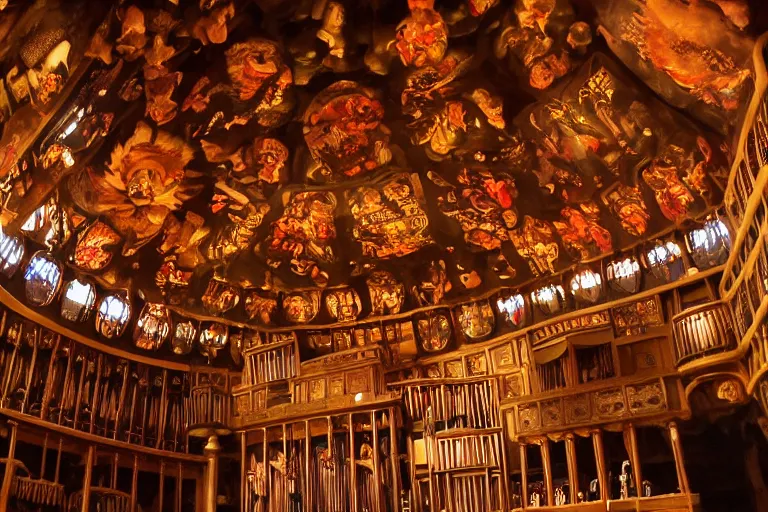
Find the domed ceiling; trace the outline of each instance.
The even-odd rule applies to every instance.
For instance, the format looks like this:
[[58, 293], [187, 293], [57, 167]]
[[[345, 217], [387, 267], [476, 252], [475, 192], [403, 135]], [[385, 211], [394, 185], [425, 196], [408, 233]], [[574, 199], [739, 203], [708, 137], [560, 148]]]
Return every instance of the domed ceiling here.
[[[131, 301], [131, 322], [164, 326], [143, 348], [158, 348], [187, 319], [214, 321], [271, 332], [299, 324], [322, 325], [399, 315], [431, 306], [461, 304], [548, 283], [587, 264], [599, 272], [602, 260], [704, 219], [719, 207], [728, 172], [728, 137], [752, 85], [748, 64], [753, 42], [745, 35], [746, 13], [739, 2], [682, 2], [672, 0], [570, 2], [566, 0], [409, 0], [190, 0], [103, 2], [39, 0], [7, 3], [0, 16], [4, 81], [0, 89], [3, 268], [10, 275], [15, 263], [11, 242], [23, 243], [25, 263], [38, 252], [35, 266], [26, 266], [27, 285], [17, 279], [4, 284], [20, 301], [39, 305], [54, 321], [94, 337], [131, 338], [133, 327], [86, 323], [78, 310], [59, 315], [75, 281], [95, 295]], [[98, 307], [120, 316], [124, 312], [110, 303]]]

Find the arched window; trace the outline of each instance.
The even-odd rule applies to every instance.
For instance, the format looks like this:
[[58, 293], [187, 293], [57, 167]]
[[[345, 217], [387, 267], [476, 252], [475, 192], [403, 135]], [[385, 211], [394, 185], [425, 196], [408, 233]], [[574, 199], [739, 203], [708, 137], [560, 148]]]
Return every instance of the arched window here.
[[571, 293], [577, 301], [581, 303], [594, 304], [600, 300], [602, 296], [602, 276], [598, 273], [588, 268], [577, 272], [571, 279], [569, 285]]
[[199, 340], [201, 352], [211, 360], [215, 358], [219, 350], [223, 349], [227, 345], [228, 339], [228, 326], [217, 322], [212, 322], [203, 328], [200, 334]]
[[607, 263], [605, 270], [608, 286], [613, 290], [619, 293], [626, 294], [632, 294], [638, 292], [641, 286], [642, 274], [638, 260], [633, 256], [629, 256], [620, 258]]
[[515, 294], [508, 296], [500, 296], [497, 300], [497, 309], [507, 323], [511, 326], [516, 328], [521, 327], [526, 324], [526, 316], [525, 299], [522, 294]]
[[35, 306], [46, 306], [52, 302], [56, 295], [61, 284], [62, 274], [62, 269], [58, 262], [49, 254], [43, 251], [39, 251], [33, 255], [28, 264], [24, 275], [26, 296], [28, 301]]
[[725, 263], [731, 248], [731, 240], [729, 230], [723, 221], [718, 218], [707, 220], [701, 228], [693, 229], [688, 233], [686, 238], [689, 252], [697, 267], [701, 270], [707, 269]]
[[103, 298], [99, 305], [96, 321], [96, 329], [98, 333], [107, 338], [115, 338], [122, 335], [131, 315], [131, 306], [129, 301], [124, 294], [118, 293], [111, 293]]
[[531, 294], [531, 299], [546, 316], [553, 315], [560, 313], [565, 308], [565, 294], [561, 285], [550, 284], [538, 289]]
[[24, 244], [22, 238], [6, 235], [0, 228], [0, 272], [8, 278], [12, 277], [20, 265], [22, 259], [24, 254]]
[[95, 305], [96, 295], [95, 286], [86, 280], [75, 278], [68, 283], [64, 291], [61, 306], [61, 317], [72, 322], [83, 322], [89, 317]]
[[179, 355], [185, 355], [190, 353], [197, 337], [197, 324], [191, 321], [184, 321], [176, 323], [171, 343], [173, 353]]
[[653, 246], [646, 250], [645, 255], [645, 264], [655, 278], [664, 282], [671, 282], [681, 277], [684, 272], [684, 264], [682, 258], [682, 252], [678, 244], [672, 240], [665, 241], [657, 240]]
[[161, 304], [156, 304], [147, 302], [142, 309], [134, 329], [134, 343], [136, 347], [148, 350], [156, 350], [165, 342], [169, 335], [171, 330], [171, 321], [170, 314], [167, 308]]

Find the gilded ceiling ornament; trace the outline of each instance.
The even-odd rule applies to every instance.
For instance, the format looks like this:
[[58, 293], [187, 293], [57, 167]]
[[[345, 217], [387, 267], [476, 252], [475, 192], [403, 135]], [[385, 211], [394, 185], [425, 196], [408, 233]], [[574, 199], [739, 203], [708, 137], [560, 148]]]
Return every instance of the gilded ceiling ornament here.
[[211, 322], [202, 325], [199, 337], [199, 348], [201, 353], [207, 357], [210, 361], [216, 358], [218, 351], [224, 348], [228, 344], [229, 330], [227, 325], [215, 322]]
[[442, 313], [430, 313], [417, 317], [416, 324], [418, 336], [421, 348], [426, 352], [432, 353], [444, 350], [450, 343], [452, 336], [451, 322], [448, 316]]
[[278, 304], [276, 299], [268, 296], [264, 296], [259, 292], [254, 290], [245, 293], [245, 309], [250, 319], [258, 319], [264, 325], [273, 325], [277, 311]]
[[[654, 0], [649, 2], [630, 2], [613, 7], [610, 17], [601, 12], [602, 25], [598, 28], [613, 51], [634, 70], [638, 69], [641, 77], [653, 83], [652, 87], [680, 106], [688, 106], [697, 101], [725, 112], [736, 111], [751, 74], [746, 64], [752, 43], [748, 38], [726, 27], [719, 15], [703, 5], [682, 3], [670, 0]], [[724, 47], [728, 49], [728, 54], [723, 52]]]
[[421, 67], [425, 65], [436, 64], [441, 61], [448, 47], [448, 27], [440, 15], [434, 9], [434, 0], [409, 0], [408, 4], [411, 11], [410, 16], [403, 20], [397, 28], [397, 40], [396, 47], [402, 62], [406, 66]]
[[240, 301], [240, 290], [223, 279], [218, 277], [214, 276], [209, 282], [206, 290], [201, 299], [204, 306], [208, 312], [214, 315], [220, 315], [236, 307]]
[[647, 229], [650, 218], [647, 207], [644, 201], [641, 190], [638, 186], [628, 186], [617, 182], [616, 185], [611, 187], [601, 194], [603, 203], [608, 207], [610, 211], [621, 223], [622, 228], [627, 232], [633, 236], [640, 237], [644, 235]]
[[342, 288], [327, 291], [324, 298], [326, 309], [332, 318], [340, 322], [355, 320], [362, 311], [362, 307], [359, 295], [353, 288]]
[[86, 227], [77, 235], [77, 239], [71, 259], [73, 264], [82, 270], [95, 272], [103, 270], [111, 262], [117, 245], [122, 241], [122, 237], [106, 223], [100, 220], [97, 220]]
[[[569, 51], [583, 47], [585, 40], [592, 40], [583, 36], [577, 40], [567, 38], [568, 26], [574, 23], [574, 12], [569, 0], [552, 0], [544, 1], [516, 0], [514, 6], [506, 15], [494, 41], [494, 51], [497, 58], [507, 60], [511, 69], [522, 68], [528, 79], [528, 85], [535, 89], [541, 90], [548, 89], [553, 83], [571, 70], [573, 59]], [[583, 31], [583, 24], [577, 28]]]
[[401, 174], [380, 185], [359, 187], [349, 190], [345, 193], [349, 207], [355, 222], [352, 232], [353, 237], [362, 244], [363, 255], [370, 258], [379, 258], [402, 257], [434, 243], [428, 229], [429, 220], [423, 208], [424, 198], [420, 183], [416, 175]]
[[445, 262], [441, 260], [436, 261], [432, 261], [425, 266], [420, 267], [420, 272], [416, 275], [419, 283], [413, 287], [411, 291], [414, 298], [420, 306], [440, 304], [445, 296], [452, 288], [452, 284], [447, 275]]
[[286, 294], [283, 298], [282, 303], [282, 307], [286, 320], [293, 323], [302, 324], [310, 322], [316, 317], [320, 308], [321, 291], [317, 290], [308, 290], [310, 291], [297, 292]]
[[304, 137], [314, 162], [310, 162], [307, 169], [307, 176], [310, 180], [318, 182], [329, 182], [340, 181], [370, 172], [388, 163], [392, 156], [389, 146], [390, 131], [383, 123], [384, 107], [376, 96], [375, 91], [351, 81], [339, 81], [326, 88], [317, 95], [304, 113]]
[[230, 2], [224, 5], [216, 7], [202, 14], [194, 23], [191, 29], [191, 33], [194, 38], [199, 40], [203, 45], [214, 44], [221, 44], [225, 42], [228, 35], [227, 22], [234, 17], [235, 13], [234, 4]]
[[[252, 119], [259, 126], [272, 129], [286, 121], [294, 105], [293, 98], [290, 91], [293, 84], [293, 77], [290, 69], [285, 63], [278, 46], [275, 42], [265, 39], [253, 38], [245, 41], [232, 44], [224, 53], [227, 77], [224, 83], [220, 83], [217, 79], [206, 76], [200, 78], [182, 104], [182, 111], [191, 111], [197, 114], [199, 123], [194, 130], [193, 136], [207, 136], [217, 132], [225, 133], [234, 126], [247, 125]], [[224, 110], [221, 105], [228, 105]]]
[[456, 311], [456, 316], [458, 323], [467, 339], [471, 341], [476, 341], [485, 338], [493, 332], [495, 324], [495, 315], [488, 301], [484, 300], [460, 305]]
[[509, 230], [516, 226], [518, 218], [514, 203], [517, 193], [514, 180], [508, 174], [500, 173], [495, 175], [485, 168], [465, 168], [455, 177], [456, 186], [450, 184], [434, 171], [429, 171], [428, 176], [437, 186], [448, 187], [446, 195], [437, 197], [439, 208], [445, 215], [458, 221], [464, 235], [465, 242], [474, 249], [487, 250], [500, 249], [501, 243], [509, 240]]
[[331, 245], [336, 237], [335, 219], [334, 218], [337, 204], [335, 196], [329, 192], [300, 192], [290, 198], [280, 218], [273, 222], [270, 227], [270, 234], [265, 245], [270, 264], [275, 267], [281, 266], [283, 262], [289, 262], [291, 270], [298, 275], [307, 275], [323, 287], [327, 282], [327, 275], [318, 268], [318, 264], [332, 262], [336, 259]]
[[162, 131], [156, 132], [145, 123], [139, 121], [133, 135], [123, 144], [117, 144], [112, 152], [110, 161], [103, 173], [88, 167], [69, 181], [69, 190], [76, 204], [90, 214], [103, 215], [125, 239], [123, 254], [127, 256], [134, 254], [138, 249], [159, 234], [169, 213], [179, 208], [187, 200], [199, 193], [201, 185], [194, 184], [192, 180], [201, 174], [186, 169], [186, 165], [192, 160], [194, 150], [180, 139]]
[[522, 227], [510, 232], [511, 238], [519, 255], [527, 260], [534, 276], [539, 276], [556, 271], [554, 267], [559, 255], [559, 247], [554, 237], [554, 227], [546, 221], [525, 216]]
[[692, 194], [680, 178], [678, 174], [678, 168], [668, 160], [657, 159], [642, 172], [643, 181], [654, 191], [654, 195], [663, 215], [668, 219], [676, 223], [680, 222], [686, 218], [695, 200]]
[[163, 343], [167, 340], [171, 332], [172, 324], [169, 310], [164, 305], [147, 302], [138, 317], [133, 331], [134, 345], [138, 348], [154, 351], [161, 347]]
[[396, 314], [400, 312], [405, 300], [405, 290], [403, 284], [397, 281], [393, 275], [389, 272], [383, 271], [373, 271], [366, 281], [369, 290], [373, 314], [377, 315]]
[[563, 242], [565, 248], [575, 260], [587, 260], [603, 254], [612, 252], [613, 248], [611, 233], [599, 224], [600, 212], [596, 203], [589, 201], [578, 205], [578, 209], [571, 207], [565, 207], [561, 212], [562, 217], [565, 222], [557, 221], [553, 223]]

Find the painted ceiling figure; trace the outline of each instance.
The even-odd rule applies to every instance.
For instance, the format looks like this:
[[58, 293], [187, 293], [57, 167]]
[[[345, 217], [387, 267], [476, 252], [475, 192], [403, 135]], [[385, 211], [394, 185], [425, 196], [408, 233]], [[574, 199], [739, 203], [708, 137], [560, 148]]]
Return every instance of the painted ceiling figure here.
[[123, 144], [116, 144], [105, 172], [87, 168], [69, 182], [69, 190], [75, 203], [85, 211], [91, 214], [104, 216], [126, 240], [123, 250], [124, 255], [131, 255], [160, 232], [169, 213], [180, 208], [184, 202], [200, 192], [201, 186], [193, 182], [200, 174], [185, 167], [193, 158], [193, 149], [181, 140], [165, 132], [156, 132], [147, 124], [139, 122], [133, 135]]

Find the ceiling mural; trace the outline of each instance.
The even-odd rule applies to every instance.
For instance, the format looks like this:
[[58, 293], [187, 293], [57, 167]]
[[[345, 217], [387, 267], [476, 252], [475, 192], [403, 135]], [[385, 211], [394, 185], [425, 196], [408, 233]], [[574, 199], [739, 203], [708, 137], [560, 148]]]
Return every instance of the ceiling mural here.
[[[488, 304], [468, 302], [506, 288], [517, 289], [660, 237], [694, 219], [702, 219], [720, 206], [728, 172], [729, 140], [740, 102], [752, 87], [748, 63], [753, 42], [739, 30], [739, 12], [722, 13], [715, 3], [664, 0], [597, 0], [594, 12], [568, 0], [368, 0], [364, 1], [190, 0], [107, 2], [40, 0], [34, 3], [12, 2], [0, 12], [3, 77], [0, 89], [0, 196], [4, 234], [25, 236], [29, 254], [43, 248], [64, 265], [68, 278], [78, 277], [130, 296], [138, 313], [144, 304], [164, 304], [199, 317], [220, 317], [257, 326], [278, 326], [396, 314], [420, 307], [464, 303], [459, 322], [490, 318], [465, 330], [470, 338], [483, 338], [494, 325]], [[166, 322], [161, 340], [147, 333], [142, 346], [155, 347], [172, 331], [165, 311], [148, 308], [143, 322]], [[443, 325], [430, 316], [418, 328], [439, 332]], [[696, 23], [716, 28], [678, 27], [694, 11]], [[210, 332], [212, 346], [225, 334]]]

